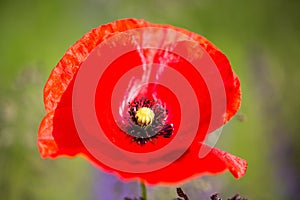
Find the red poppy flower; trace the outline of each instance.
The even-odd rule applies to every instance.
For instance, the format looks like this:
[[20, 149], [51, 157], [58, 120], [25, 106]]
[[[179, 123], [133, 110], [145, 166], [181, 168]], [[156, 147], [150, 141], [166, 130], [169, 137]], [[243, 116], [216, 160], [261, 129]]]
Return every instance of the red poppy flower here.
[[47, 114], [42, 121], [38, 133], [38, 147], [42, 157], [74, 156], [80, 154], [100, 168], [114, 173], [125, 180], [138, 178], [152, 184], [159, 183], [176, 183], [198, 175], [209, 174], [215, 174], [228, 170], [238, 179], [246, 173], [247, 164], [245, 160], [215, 148], [204, 145], [206, 137], [233, 117], [240, 105], [240, 86], [239, 79], [232, 70], [229, 61], [213, 44], [203, 37], [183, 29], [167, 25], [152, 24], [143, 20], [129, 19], [123, 19], [91, 30], [72, 46], [68, 50], [53, 70], [44, 89], [44, 101]]

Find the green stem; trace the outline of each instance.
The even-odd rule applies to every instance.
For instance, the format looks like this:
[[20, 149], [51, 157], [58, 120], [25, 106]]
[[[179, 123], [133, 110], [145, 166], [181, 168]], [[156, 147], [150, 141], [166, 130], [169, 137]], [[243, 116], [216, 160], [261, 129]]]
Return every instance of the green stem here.
[[145, 183], [142, 181], [140, 183], [142, 195], [143, 200], [147, 200], [147, 192]]

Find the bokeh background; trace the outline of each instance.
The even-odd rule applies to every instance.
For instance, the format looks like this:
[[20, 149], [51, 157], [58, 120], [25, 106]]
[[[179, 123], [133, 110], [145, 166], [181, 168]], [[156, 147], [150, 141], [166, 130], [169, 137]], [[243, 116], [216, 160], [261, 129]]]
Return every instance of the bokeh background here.
[[[44, 114], [42, 94], [43, 87], [51, 70], [69, 47], [85, 33], [94, 27], [121, 18], [142, 18], [155, 23], [165, 23], [185, 28], [205, 36], [220, 48], [229, 58], [234, 69], [241, 79], [243, 94], [242, 106], [238, 115], [225, 127], [216, 146], [244, 158], [250, 163], [246, 176], [237, 181], [228, 173], [212, 177], [204, 177], [196, 179], [181, 186], [193, 199], [209, 199], [209, 195], [218, 191], [224, 198], [238, 193], [251, 199], [264, 200], [298, 199], [300, 184], [300, 137], [299, 133], [300, 81], [299, 75], [300, 67], [300, 1], [296, 0], [225, 0], [154, 0], [150, 1], [134, 0], [57, 0], [48, 1], [28, 0], [0, 0], [0, 156], [0, 199], [13, 200], [91, 199], [100, 199], [111, 200], [104, 193], [120, 194], [133, 197], [138, 189], [136, 182], [126, 186], [116, 180], [108, 187], [111, 176], [104, 174], [81, 158], [70, 159], [42, 160], [39, 155], [36, 144], [37, 129]], [[154, 186], [149, 189], [149, 199], [175, 199], [175, 187]]]

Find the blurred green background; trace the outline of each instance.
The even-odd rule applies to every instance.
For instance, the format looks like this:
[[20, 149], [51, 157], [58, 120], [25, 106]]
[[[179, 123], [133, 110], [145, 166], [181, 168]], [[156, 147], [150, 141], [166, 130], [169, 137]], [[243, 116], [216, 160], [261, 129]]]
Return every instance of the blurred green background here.
[[[184, 190], [191, 195], [191, 199], [199, 199], [201, 195], [208, 199], [208, 195], [216, 191], [225, 197], [238, 193], [251, 199], [266, 200], [297, 199], [300, 179], [300, 146], [298, 146], [300, 125], [298, 115], [300, 104], [299, 86], [300, 55], [300, 0], [246, 0], [242, 1], [234, 0], [154, 0], [150, 1], [132, 0], [72, 0], [34, 1], [0, 0], [0, 7], [0, 187], [0, 199], [13, 200], [21, 199], [40, 200], [63, 199], [102, 199], [95, 196], [95, 170], [91, 165], [81, 158], [72, 159], [62, 158], [55, 160], [41, 160], [36, 145], [37, 129], [44, 114], [42, 94], [43, 87], [52, 69], [70, 46], [89, 30], [100, 25], [121, 18], [142, 18], [154, 23], [164, 23], [182, 27], [205, 36], [220, 48], [228, 57], [241, 81], [243, 93], [243, 101], [239, 114], [224, 129], [217, 146], [246, 159], [250, 163], [246, 176], [237, 181], [228, 173], [213, 177], [204, 177], [183, 185]], [[171, 199], [175, 197], [175, 189], [161, 186], [151, 187], [150, 197], [154, 199]], [[167, 191], [173, 191], [168, 197]]]

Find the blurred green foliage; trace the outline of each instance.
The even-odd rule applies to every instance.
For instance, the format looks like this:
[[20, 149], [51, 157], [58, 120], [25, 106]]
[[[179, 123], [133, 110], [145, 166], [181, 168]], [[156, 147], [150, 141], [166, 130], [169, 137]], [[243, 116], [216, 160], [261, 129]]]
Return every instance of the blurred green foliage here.
[[[92, 169], [83, 159], [71, 159], [41, 160], [36, 145], [36, 137], [38, 126], [44, 114], [42, 95], [43, 87], [51, 70], [63, 55], [67, 48], [93, 27], [121, 18], [133, 17], [146, 19], [154, 23], [166, 23], [185, 28], [205, 36], [220, 48], [228, 57], [241, 80], [243, 92], [243, 101], [239, 116], [232, 120], [225, 128], [217, 146], [245, 158], [250, 163], [247, 175], [239, 181], [234, 180], [229, 173], [214, 177], [199, 179], [185, 185], [185, 189], [197, 195], [197, 191], [206, 189], [210, 191], [217, 190], [228, 197], [237, 192], [251, 199], [271, 199], [275, 200], [286, 199], [293, 195], [299, 182], [300, 148], [297, 143], [300, 138], [298, 133], [300, 129], [298, 121], [299, 103], [300, 97], [297, 93], [300, 85], [299, 77], [300, 49], [300, 1], [294, 0], [247, 0], [243, 1], [231, 0], [192, 0], [188, 1], [154, 0], [150, 1], [130, 0], [64, 0], [42, 1], [34, 0], [22, 1], [12, 0], [8, 1], [2, 0], [0, 4], [0, 120], [0, 198], [9, 200], [22, 199], [92, 199], [93, 180]], [[171, 188], [155, 187], [150, 195], [155, 199]], [[195, 193], [191, 188], [197, 188]]]

